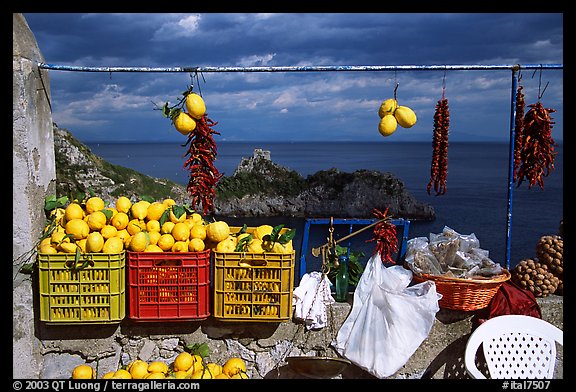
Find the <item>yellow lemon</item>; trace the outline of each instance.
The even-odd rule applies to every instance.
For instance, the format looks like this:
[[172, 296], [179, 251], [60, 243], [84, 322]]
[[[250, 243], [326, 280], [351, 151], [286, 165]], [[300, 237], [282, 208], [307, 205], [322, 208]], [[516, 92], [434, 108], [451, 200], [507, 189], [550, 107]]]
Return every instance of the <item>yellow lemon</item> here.
[[209, 370], [205, 368], [202, 369], [197, 371], [191, 374], [190, 379], [213, 379], [213, 377]]
[[184, 135], [188, 135], [195, 129], [197, 125], [195, 119], [191, 117], [188, 113], [182, 111], [174, 118], [173, 122], [175, 129], [179, 132]]
[[99, 210], [89, 214], [87, 220], [88, 225], [92, 231], [99, 231], [106, 225], [107, 219], [105, 214], [100, 210]]
[[165, 363], [161, 361], [152, 361], [148, 366], [148, 371], [152, 373], [164, 373], [164, 374], [168, 373], [169, 369], [168, 365]]
[[142, 220], [146, 218], [149, 204], [148, 202], [141, 200], [134, 203], [131, 207], [130, 212], [133, 219], [137, 219]]
[[51, 236], [49, 236], [40, 241], [42, 242], [40, 242], [38, 245], [38, 249], [39, 248], [46, 245], [51, 245]]
[[221, 373], [217, 375], [213, 378], [216, 379], [230, 379], [230, 377], [223, 373]]
[[144, 252], [163, 252], [163, 251], [160, 247], [155, 244], [150, 244], [145, 248]]
[[126, 213], [126, 214], [130, 211], [132, 204], [131, 200], [128, 197], [124, 196], [120, 196], [116, 201], [116, 210], [120, 213]]
[[394, 99], [385, 99], [387, 100], [383, 101], [379, 108], [379, 109], [378, 113], [380, 118], [382, 118], [386, 115], [391, 114], [393, 115], [398, 105], [397, 106], [397, 101]]
[[115, 371], [111, 371], [106, 373], [102, 376], [102, 379], [112, 379], [114, 377]]
[[76, 253], [77, 249], [78, 249], [78, 245], [75, 244], [77, 243], [61, 243], [58, 248], [61, 251], [65, 253]]
[[381, 118], [378, 125], [378, 129], [381, 135], [386, 137], [391, 135], [396, 131], [398, 123], [394, 115], [388, 114]]
[[70, 242], [70, 237], [64, 232], [58, 231], [54, 231], [50, 237], [47, 237], [48, 243], [53, 245], [53, 246], [57, 247], [63, 242]]
[[65, 209], [61, 208], [56, 208], [50, 212], [50, 218], [56, 222], [56, 223], [61, 224], [65, 216]]
[[160, 372], [151, 372], [144, 378], [149, 379], [165, 379], [166, 377], [166, 375], [164, 373]]
[[230, 379], [247, 379], [249, 378], [245, 372], [240, 372], [232, 376], [230, 376]]
[[82, 253], [86, 253], [86, 246], [87, 240], [85, 237], [84, 239], [78, 240], [75, 242], [78, 247]]
[[130, 373], [133, 379], [144, 379], [149, 374], [148, 369], [148, 363], [142, 360], [138, 359], [131, 363], [127, 369]]
[[118, 370], [114, 372], [113, 379], [132, 379], [131, 373], [124, 369], [118, 369]]
[[43, 254], [54, 254], [58, 252], [58, 250], [53, 246], [49, 244], [48, 245], [44, 244], [39, 247], [39, 252]]
[[122, 252], [124, 248], [124, 244], [123, 240], [119, 237], [115, 236], [117, 237], [112, 237], [107, 239], [104, 243], [102, 250], [102, 253], [114, 253], [112, 254], [120, 253]]
[[192, 212], [191, 218], [195, 225], [196, 224], [202, 224], [203, 222], [203, 220], [202, 215], [196, 212], [194, 212], [193, 214]]
[[205, 245], [204, 241], [198, 238], [192, 238], [188, 243], [188, 251], [193, 252], [199, 252], [204, 251], [206, 246]]
[[66, 221], [69, 221], [75, 219], [83, 219], [85, 214], [84, 209], [77, 203], [71, 203], [66, 207], [64, 217]]
[[411, 108], [404, 106], [398, 106], [394, 113], [394, 117], [395, 117], [399, 125], [405, 128], [411, 128], [417, 121], [417, 117], [415, 113]]
[[217, 252], [228, 253], [234, 252], [236, 247], [236, 241], [234, 237], [230, 236], [227, 237], [227, 238], [219, 242], [216, 246], [216, 250]]
[[184, 221], [183, 223], [185, 223], [188, 227], [191, 230], [194, 225], [194, 222], [191, 217], [187, 217]]
[[173, 363], [174, 370], [177, 371], [185, 371], [185, 372], [191, 368], [194, 362], [194, 357], [188, 352], [185, 351], [178, 354]]
[[207, 231], [205, 226], [201, 224], [196, 224], [191, 228], [190, 233], [190, 238], [194, 239], [194, 238], [202, 240], [205, 240], [207, 236]]
[[171, 249], [172, 252], [188, 252], [188, 246], [187, 242], [183, 241], [175, 241]]
[[100, 231], [104, 239], [108, 239], [116, 236], [116, 235], [118, 231], [113, 225], [105, 225]]
[[71, 234], [77, 240], [79, 240], [87, 237], [90, 232], [90, 228], [88, 224], [82, 219], [72, 219], [66, 223], [65, 230], [67, 234]]
[[216, 363], [212, 362], [205, 364], [205, 368], [211, 373], [212, 377], [214, 377], [222, 373], [222, 366]]
[[154, 220], [159, 221], [166, 208], [166, 207], [163, 203], [157, 202], [153, 202], [148, 206], [147, 211], [146, 219], [150, 221], [150, 220]]
[[131, 236], [126, 229], [121, 229], [123, 230], [118, 230], [116, 237], [120, 238], [123, 242], [128, 238], [132, 237]]
[[72, 379], [93, 379], [95, 378], [95, 374], [94, 369], [90, 366], [86, 364], [82, 364], [75, 367], [72, 372]]
[[255, 238], [257, 239], [253, 239], [248, 245], [247, 251], [251, 253], [262, 253], [264, 252], [263, 245], [263, 241], [259, 239]]
[[96, 211], [100, 211], [104, 209], [105, 207], [105, 202], [100, 197], [94, 196], [95, 197], [91, 197], [86, 201], [85, 205], [85, 209], [87, 214], [90, 214]]
[[94, 231], [89, 234], [87, 238], [86, 247], [86, 251], [89, 253], [97, 253], [101, 252], [104, 244], [104, 239], [101, 233], [96, 231]]
[[130, 219], [127, 213], [121, 212], [119, 212], [113, 216], [110, 222], [110, 224], [116, 228], [117, 230], [121, 230], [126, 228]]
[[157, 220], [148, 220], [146, 223], [146, 230], [149, 232], [160, 232], [161, 228], [160, 222]]
[[201, 119], [206, 112], [206, 108], [205, 103], [202, 97], [198, 94], [194, 93], [191, 93], [186, 96], [186, 109], [188, 113], [192, 118], [197, 119]]
[[171, 207], [169, 217], [170, 215], [170, 221], [176, 224], [177, 223], [184, 222], [184, 221], [186, 218], [186, 212], [184, 211], [181, 215], [177, 217], [174, 213], [172, 208]]
[[226, 374], [231, 377], [237, 374], [246, 372], [246, 365], [243, 359], [236, 357], [228, 359], [222, 367], [222, 372]]
[[171, 221], [167, 221], [162, 224], [160, 232], [162, 233], [160, 234], [171, 234], [172, 230], [175, 225], [175, 223]]
[[146, 227], [146, 224], [144, 220], [135, 218], [129, 221], [127, 226], [126, 229], [130, 235], [134, 235], [139, 232], [143, 231]]
[[172, 236], [173, 236], [176, 241], [185, 241], [189, 239], [190, 237], [190, 230], [187, 225], [183, 222], [179, 222], [174, 225], [174, 226], [171, 231]]
[[174, 372], [174, 378], [179, 379], [184, 379], [188, 378], [188, 373], [185, 371], [178, 371]]
[[227, 238], [230, 234], [230, 227], [226, 222], [222, 221], [217, 221], [209, 223], [206, 228], [206, 232], [207, 238], [211, 241], [218, 243], [223, 240]]
[[129, 248], [131, 251], [138, 252], [143, 252], [149, 244], [149, 241], [148, 236], [146, 232], [139, 232], [132, 236], [132, 237], [130, 241]]
[[193, 360], [193, 364], [186, 372], [190, 375], [203, 369], [204, 367], [203, 359], [200, 355], [194, 354], [193, 356], [192, 354]]
[[174, 237], [170, 234], [162, 234], [159, 239], [158, 238], [157, 245], [164, 251], [171, 251], [172, 247], [173, 246], [175, 242]]
[[255, 238], [263, 240], [266, 235], [270, 235], [273, 229], [272, 225], [268, 225], [264, 224], [266, 225], [261, 225], [255, 228], [253, 235], [254, 237]]
[[109, 223], [110, 225], [111, 219], [119, 212], [113, 207], [107, 207], [103, 210], [105, 211], [109, 211], [112, 212], [112, 213], [109, 218], [107, 223]]
[[162, 234], [158, 231], [149, 231], [148, 234], [149, 234], [150, 242], [151, 245], [157, 245], [157, 243]]
[[176, 204], [176, 201], [174, 199], [170, 198], [165, 198], [162, 203], [164, 204], [166, 208], [170, 207]]

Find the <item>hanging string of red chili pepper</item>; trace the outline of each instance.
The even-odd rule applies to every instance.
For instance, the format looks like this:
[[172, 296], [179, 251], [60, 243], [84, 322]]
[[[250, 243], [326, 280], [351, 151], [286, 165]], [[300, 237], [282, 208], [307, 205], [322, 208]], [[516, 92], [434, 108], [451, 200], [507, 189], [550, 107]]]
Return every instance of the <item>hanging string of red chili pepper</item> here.
[[450, 120], [448, 101], [445, 97], [445, 73], [444, 75], [442, 93], [442, 97], [437, 103], [434, 116], [434, 122], [433, 141], [432, 143], [433, 149], [430, 180], [427, 186], [427, 193], [430, 194], [433, 186], [437, 196], [445, 194], [447, 188], [446, 184], [448, 167], [448, 140]]
[[[516, 111], [514, 134], [514, 164], [513, 181], [516, 182], [517, 178], [517, 172], [522, 160], [521, 156], [522, 152], [524, 137], [523, 135], [524, 125], [525, 103], [523, 91], [523, 87], [519, 84], [517, 88], [516, 95], [516, 103], [515, 107]], [[518, 79], [519, 83], [521, 79], [521, 75], [520, 74]]]
[[375, 249], [373, 254], [379, 254], [383, 262], [388, 262], [394, 264], [396, 264], [392, 256], [398, 252], [398, 241], [396, 227], [393, 223], [390, 222], [390, 218], [387, 216], [388, 208], [383, 212], [379, 211], [378, 209], [374, 209], [373, 212], [374, 216], [381, 221], [376, 224], [373, 231], [374, 237], [365, 242], [375, 242], [376, 244]]
[[556, 154], [555, 149], [556, 143], [552, 136], [552, 128], [555, 123], [550, 114], [555, 112], [556, 110], [549, 108], [545, 108], [540, 101], [544, 92], [548, 85], [541, 91], [540, 87], [542, 70], [540, 68], [540, 77], [537, 101], [535, 104], [528, 105], [530, 109], [524, 116], [520, 142], [519, 164], [516, 172], [517, 186], [520, 186], [523, 181], [527, 179], [529, 183], [528, 188], [537, 185], [544, 190], [544, 177], [548, 176], [554, 168], [554, 162]]

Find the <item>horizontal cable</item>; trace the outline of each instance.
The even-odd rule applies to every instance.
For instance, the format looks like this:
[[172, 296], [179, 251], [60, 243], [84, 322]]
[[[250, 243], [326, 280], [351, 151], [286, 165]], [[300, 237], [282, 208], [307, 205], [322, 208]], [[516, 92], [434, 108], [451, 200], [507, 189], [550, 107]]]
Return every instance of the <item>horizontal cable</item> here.
[[194, 67], [100, 67], [76, 66], [42, 63], [38, 63], [38, 68], [49, 70], [84, 72], [194, 72], [204, 73], [213, 72], [309, 72], [362, 71], [411, 71], [434, 70], [507, 70], [517, 71], [523, 69], [563, 69], [563, 64], [545, 64], [485, 65], [476, 64], [468, 65], [386, 65], [364, 66], [346, 65], [332, 66], [328, 65], [324, 66], [281, 66], [227, 67], [204, 66]]

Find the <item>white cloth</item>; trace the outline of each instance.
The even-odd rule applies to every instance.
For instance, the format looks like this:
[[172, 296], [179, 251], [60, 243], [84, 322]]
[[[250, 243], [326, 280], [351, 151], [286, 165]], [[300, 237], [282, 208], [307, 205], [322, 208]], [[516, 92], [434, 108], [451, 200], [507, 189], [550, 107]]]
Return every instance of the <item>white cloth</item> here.
[[307, 329], [318, 329], [327, 326], [327, 316], [326, 307], [333, 303], [334, 299], [331, 294], [330, 287], [330, 282], [326, 275], [316, 271], [304, 274], [301, 280], [299, 286], [294, 289], [293, 294], [294, 318], [303, 320]]

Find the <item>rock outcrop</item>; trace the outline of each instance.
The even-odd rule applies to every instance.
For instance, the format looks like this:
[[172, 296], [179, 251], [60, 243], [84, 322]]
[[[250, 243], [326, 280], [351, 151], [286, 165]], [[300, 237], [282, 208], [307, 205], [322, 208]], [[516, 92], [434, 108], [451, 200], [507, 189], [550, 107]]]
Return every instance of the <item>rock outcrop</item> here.
[[[433, 207], [418, 201], [405, 189], [403, 183], [391, 173], [363, 170], [350, 173], [341, 172], [335, 169], [323, 170], [305, 178], [295, 171], [276, 164], [272, 161], [270, 151], [256, 149], [253, 156], [242, 160], [232, 176], [224, 177], [219, 181], [214, 202], [214, 215], [242, 217], [275, 216], [304, 217], [342, 217], [373, 218], [372, 210], [389, 208], [389, 215], [399, 218], [430, 220], [435, 218]], [[88, 193], [93, 192], [111, 203], [120, 195], [137, 198], [145, 195], [160, 200], [170, 196], [180, 204], [190, 204], [190, 199], [184, 186], [165, 179], [150, 177], [131, 169], [109, 163], [92, 153], [88, 147], [73, 137], [70, 132], [54, 125], [54, 137], [58, 196], [74, 195], [78, 192]]]

